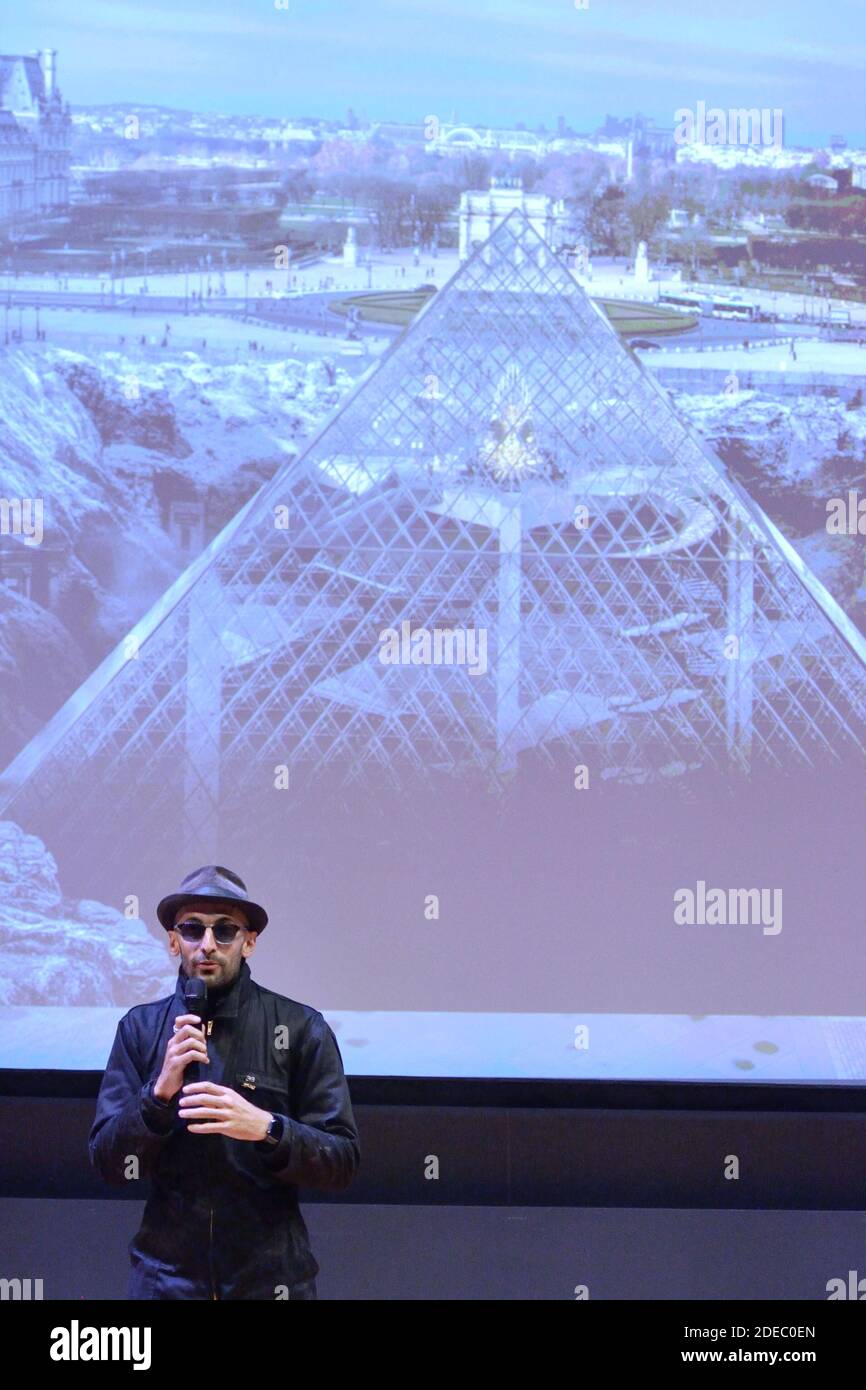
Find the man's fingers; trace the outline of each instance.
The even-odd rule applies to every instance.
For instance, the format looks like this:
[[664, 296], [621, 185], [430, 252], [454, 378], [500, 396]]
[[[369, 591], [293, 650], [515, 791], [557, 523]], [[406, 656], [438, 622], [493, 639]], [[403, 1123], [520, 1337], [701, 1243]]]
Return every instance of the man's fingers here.
[[176, 1027], [174, 1033], [175, 1040], [193, 1037], [201, 1038], [203, 1036], [201, 1028], [190, 1024], [186, 1024], [181, 1027]]

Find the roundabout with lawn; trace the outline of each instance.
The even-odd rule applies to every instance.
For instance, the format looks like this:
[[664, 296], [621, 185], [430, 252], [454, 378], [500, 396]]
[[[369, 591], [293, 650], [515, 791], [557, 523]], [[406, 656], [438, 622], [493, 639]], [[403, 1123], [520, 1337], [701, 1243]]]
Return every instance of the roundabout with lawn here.
[[[360, 320], [403, 328], [407, 326], [438, 291], [428, 286], [408, 291], [375, 291], [353, 294], [331, 302], [329, 308], [331, 312], [347, 318], [354, 309]], [[666, 306], [635, 301], [599, 298], [594, 301], [600, 306], [620, 336], [629, 338], [635, 335], [657, 336], [671, 336], [692, 330], [698, 323], [697, 317]]]

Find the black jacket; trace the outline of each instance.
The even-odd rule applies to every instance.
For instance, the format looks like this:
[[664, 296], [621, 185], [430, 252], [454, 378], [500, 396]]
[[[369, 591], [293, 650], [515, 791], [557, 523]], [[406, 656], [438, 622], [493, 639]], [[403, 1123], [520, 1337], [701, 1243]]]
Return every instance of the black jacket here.
[[100, 1090], [89, 1142], [90, 1161], [107, 1183], [121, 1184], [150, 1176], [151, 1188], [139, 1231], [128, 1246], [132, 1265], [129, 1298], [222, 1299], [267, 1299], [312, 1296], [299, 1290], [314, 1285], [318, 1268], [298, 1204], [299, 1186], [338, 1192], [348, 1187], [360, 1163], [360, 1147], [339, 1047], [321, 1012], [257, 985], [245, 960], [234, 984], [213, 1006], [208, 1042], [209, 1064], [188, 1065], [184, 1080], [208, 1079], [236, 1090], [253, 1103], [287, 1119], [277, 1147], [215, 1135], [190, 1134], [178, 1113], [179, 1092], [168, 1105], [152, 1096], [175, 1017], [186, 1012], [182, 972], [173, 996], [134, 1007], [120, 1020]]

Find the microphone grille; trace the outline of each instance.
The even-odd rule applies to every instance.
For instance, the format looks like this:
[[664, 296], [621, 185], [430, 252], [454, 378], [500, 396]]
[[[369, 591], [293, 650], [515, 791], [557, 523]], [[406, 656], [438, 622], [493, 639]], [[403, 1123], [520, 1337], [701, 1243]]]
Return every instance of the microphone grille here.
[[185, 982], [184, 999], [188, 1012], [203, 1014], [207, 999], [207, 990], [205, 982], [201, 977], [195, 976]]

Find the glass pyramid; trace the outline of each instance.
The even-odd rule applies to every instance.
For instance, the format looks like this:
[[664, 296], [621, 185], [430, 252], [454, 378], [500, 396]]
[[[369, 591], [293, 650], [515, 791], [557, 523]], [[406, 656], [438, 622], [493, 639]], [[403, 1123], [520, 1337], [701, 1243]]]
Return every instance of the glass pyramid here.
[[427, 306], [301, 454], [265, 485], [2, 775], [0, 811], [76, 859], [86, 846], [148, 846], [156, 857], [182, 838], [187, 852], [211, 857], [229, 791], [254, 819], [255, 796], [281, 785], [296, 795], [322, 777], [375, 789], [473, 772], [504, 789], [524, 759], [566, 759], [608, 778], [650, 781], [699, 767], [747, 771], [759, 761], [781, 767], [863, 756], [866, 745], [866, 642], [783, 536], [697, 436], [519, 211], [514, 212]]

